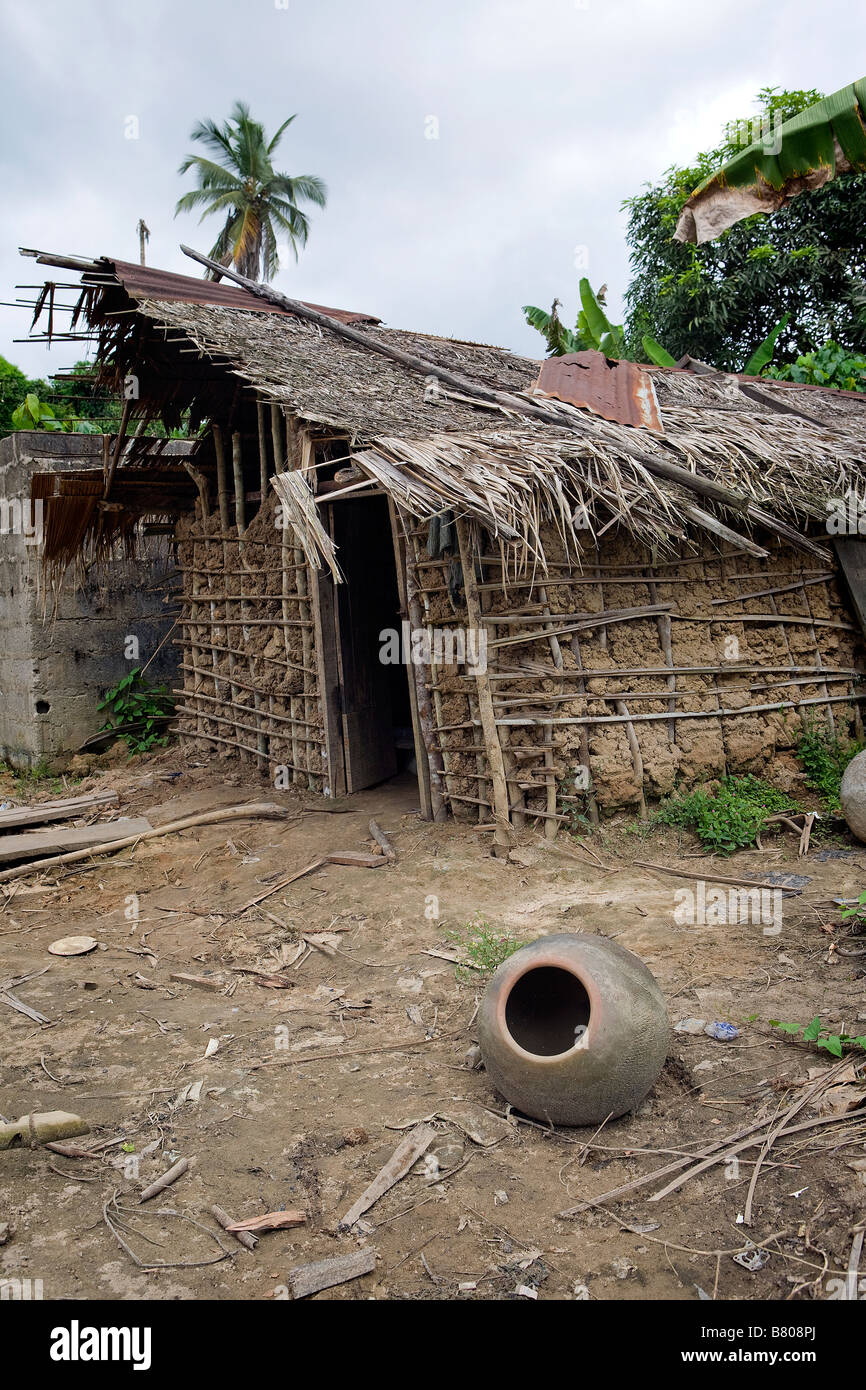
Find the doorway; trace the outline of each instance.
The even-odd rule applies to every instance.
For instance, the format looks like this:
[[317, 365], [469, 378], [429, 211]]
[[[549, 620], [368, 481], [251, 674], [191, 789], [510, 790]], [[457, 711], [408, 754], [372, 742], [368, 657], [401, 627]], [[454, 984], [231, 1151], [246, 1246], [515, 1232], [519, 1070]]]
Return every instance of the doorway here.
[[396, 560], [387, 497], [375, 496], [345, 499], [326, 505], [328, 526], [345, 582], [336, 586], [329, 576], [321, 580], [320, 601], [324, 664], [327, 675], [326, 718], [328, 727], [334, 795], [358, 792], [409, 771], [417, 775], [409, 686], [410, 670], [403, 662], [383, 661], [383, 631], [401, 633], [401, 615]]

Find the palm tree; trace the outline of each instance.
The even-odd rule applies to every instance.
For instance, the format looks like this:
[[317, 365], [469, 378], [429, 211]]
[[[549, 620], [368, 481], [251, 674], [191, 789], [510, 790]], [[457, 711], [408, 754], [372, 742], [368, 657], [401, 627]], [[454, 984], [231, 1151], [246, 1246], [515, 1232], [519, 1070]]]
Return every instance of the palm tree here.
[[[327, 196], [326, 186], [316, 175], [291, 176], [275, 172], [271, 159], [287, 127], [296, 119], [292, 114], [268, 142], [262, 125], [251, 118], [248, 105], [237, 101], [228, 120], [221, 126], [208, 118], [192, 130], [190, 138], [203, 144], [219, 161], [198, 154], [186, 156], [178, 172], [195, 171], [198, 187], [180, 197], [174, 214], [201, 208], [203, 217], [220, 213], [226, 219], [209, 256], [227, 266], [233, 263], [238, 272], [254, 280], [271, 280], [280, 266], [277, 251], [278, 235], [285, 235], [297, 260], [298, 247], [306, 244], [310, 220], [297, 204], [305, 201], [323, 209]], [[216, 273], [206, 272], [207, 278], [219, 278]]]

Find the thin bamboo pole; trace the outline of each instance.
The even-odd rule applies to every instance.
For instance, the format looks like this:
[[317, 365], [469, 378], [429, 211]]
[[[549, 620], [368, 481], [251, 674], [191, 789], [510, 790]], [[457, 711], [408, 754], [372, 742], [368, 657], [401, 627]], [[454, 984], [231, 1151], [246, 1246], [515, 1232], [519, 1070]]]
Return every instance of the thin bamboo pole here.
[[[510, 810], [505, 770], [490, 687], [486, 670], [477, 669], [475, 674], [480, 721], [491, 775], [493, 796], [497, 827], [494, 837], [494, 849], [506, 852], [513, 841], [509, 818]], [[472, 542], [466, 520], [462, 517], [455, 520], [462, 569], [468, 622], [478, 635], [481, 631], [481, 612], [475, 577]]]
[[261, 400], [257, 400], [257, 431], [260, 477], [260, 490], [261, 494], [260, 511], [264, 508], [267, 501], [269, 480], [268, 475], [268, 464], [265, 413], [265, 406]]
[[227, 471], [226, 461], [221, 429], [219, 425], [213, 423], [212, 432], [216, 461], [218, 489], [218, 504], [222, 536], [228, 532], [231, 524], [229, 509]]
[[[435, 823], [447, 819], [447, 806], [444, 799], [444, 765], [441, 751], [436, 747], [432, 732], [434, 722], [431, 695], [420, 663], [411, 662], [409, 670], [410, 693], [414, 691], [413, 713], [418, 725], [418, 747], [416, 752], [421, 780], [425, 782], [430, 804], [430, 815]], [[389, 509], [398, 573], [398, 587], [401, 603], [405, 608], [411, 631], [420, 631], [423, 622], [417, 588], [417, 571], [410, 557], [406, 519], [389, 497]], [[423, 777], [422, 764], [426, 764], [427, 776]]]

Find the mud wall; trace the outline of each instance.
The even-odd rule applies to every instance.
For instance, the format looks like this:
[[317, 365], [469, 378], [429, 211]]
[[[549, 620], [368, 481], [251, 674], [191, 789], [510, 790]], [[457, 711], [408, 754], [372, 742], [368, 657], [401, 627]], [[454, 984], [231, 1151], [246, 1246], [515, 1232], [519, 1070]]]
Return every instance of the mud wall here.
[[[769, 537], [758, 538], [771, 557], [757, 560], [740, 551], [721, 553], [712, 542], [659, 563], [638, 544], [620, 532], [586, 555], [582, 572], [567, 564], [554, 536], [544, 538], [549, 568], [544, 582], [528, 577], [502, 591], [502, 569], [490, 539], [482, 537], [476, 570], [489, 640], [488, 664], [499, 738], [505, 758], [513, 820], [583, 812], [605, 815], [732, 772], [753, 772], [784, 783], [794, 768], [790, 755], [805, 719], [825, 721], [842, 734], [861, 728], [853, 686], [866, 665], [862, 636], [833, 571]], [[489, 771], [478, 716], [476, 681], [459, 665], [433, 662], [428, 675], [437, 700], [436, 735], [444, 762], [446, 791], [457, 819], [489, 819]], [[466, 623], [465, 602], [448, 581], [454, 561], [426, 554], [427, 527], [414, 529], [417, 580], [432, 630]], [[589, 614], [608, 613], [608, 622], [588, 627]]]

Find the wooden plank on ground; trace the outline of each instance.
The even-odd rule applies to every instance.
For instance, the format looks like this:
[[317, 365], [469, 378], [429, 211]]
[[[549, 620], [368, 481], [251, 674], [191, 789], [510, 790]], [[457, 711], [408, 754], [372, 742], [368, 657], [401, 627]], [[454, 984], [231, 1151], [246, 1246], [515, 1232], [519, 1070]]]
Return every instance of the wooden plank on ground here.
[[40, 804], [19, 807], [0, 813], [0, 831], [4, 831], [32, 825], [39, 825], [66, 819], [73, 819], [90, 811], [117, 803], [119, 799], [117, 792], [107, 791], [71, 799], [51, 801]]
[[376, 1252], [371, 1246], [349, 1254], [296, 1267], [288, 1272], [288, 1282], [294, 1298], [299, 1299], [373, 1272], [376, 1262]]
[[130, 836], [142, 834], [152, 829], [150, 822], [144, 818], [126, 818], [87, 827], [69, 828], [0, 836], [0, 862], [19, 860], [55, 852], [84, 849]]
[[378, 1200], [409, 1172], [412, 1166], [431, 1144], [437, 1133], [432, 1126], [422, 1123], [414, 1128], [400, 1143], [388, 1161], [358, 1199], [349, 1208], [339, 1223], [342, 1228], [348, 1229]]

